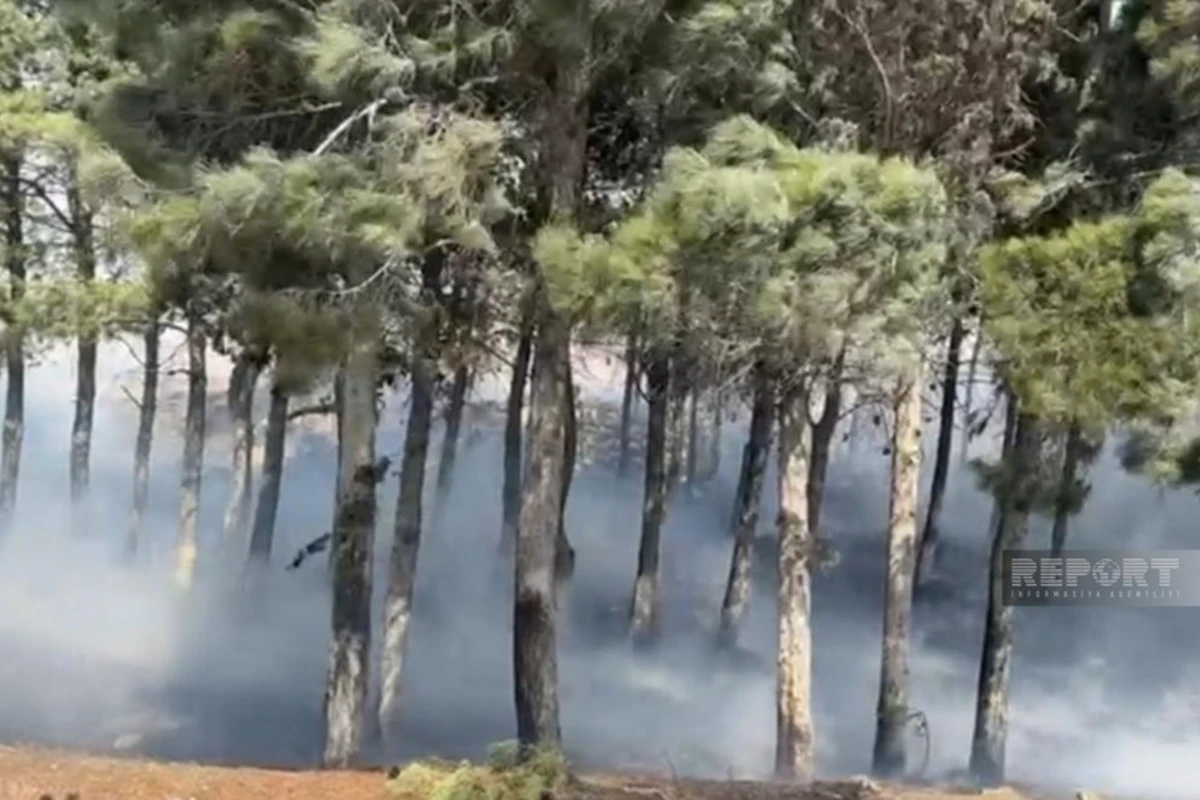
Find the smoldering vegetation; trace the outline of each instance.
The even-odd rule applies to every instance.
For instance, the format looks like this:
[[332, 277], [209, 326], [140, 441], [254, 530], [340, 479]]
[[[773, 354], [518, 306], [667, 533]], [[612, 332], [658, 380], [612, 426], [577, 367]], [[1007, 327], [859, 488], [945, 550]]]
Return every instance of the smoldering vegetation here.
[[[119, 558], [129, 504], [135, 411], [120, 389], [136, 370], [120, 346], [103, 347], [88, 530], [69, 534], [66, 472], [72, 377], [64, 359], [50, 359], [30, 372], [27, 446], [18, 519], [0, 557], [0, 740], [224, 763], [305, 766], [319, 762], [322, 743], [322, 695], [328, 659], [329, 598], [324, 555], [286, 572], [291, 554], [330, 526], [335, 443], [318, 431], [292, 430], [273, 560], [265, 589], [249, 599], [214, 550], [229, 481], [219, 422], [209, 432], [214, 449], [204, 473], [201, 564], [197, 589], [181, 600], [168, 583], [178, 503], [179, 418], [166, 391], [151, 478], [147, 552], [132, 566]], [[774, 742], [774, 469], [768, 473], [750, 613], [735, 654], [717, 652], [712, 639], [732, 545], [728, 525], [746, 414], [725, 426], [720, 474], [700, 492], [677, 491], [663, 538], [663, 641], [651, 652], [632, 651], [625, 627], [638, 547], [641, 476], [618, 481], [610, 463], [581, 464], [570, 497], [567, 525], [578, 559], [559, 640], [562, 722], [567, 753], [580, 766], [608, 769], [657, 769], [704, 777], [765, 777], [771, 773]], [[1011, 779], [1166, 797], [1195, 797], [1200, 783], [1193, 756], [1200, 743], [1200, 693], [1191, 655], [1200, 643], [1200, 618], [1193, 609], [1038, 608], [1018, 610], [1009, 753]], [[490, 742], [512, 738], [511, 563], [499, 563], [501, 428], [482, 419], [464, 434], [452, 494], [423, 543], [401, 694], [401, 728], [396, 750], [370, 754], [381, 764], [419, 756], [480, 757]], [[868, 771], [877, 693], [888, 481], [882, 434], [865, 423], [838, 447], [831, 470], [823, 523], [842, 560], [817, 576], [814, 594], [815, 705], [819, 772], [834, 775]], [[917, 612], [911, 664], [914, 704], [927, 715], [931, 730], [927, 777], [945, 777], [967, 760], [986, 587], [988, 496], [977, 489], [970, 469], [955, 464], [944, 513], [946, 576]], [[1161, 490], [1122, 472], [1110, 451], [1094, 467], [1092, 493], [1074, 528], [1073, 547], [1184, 548], [1194, 542], [1195, 497]], [[404, 396], [396, 394], [381, 418], [379, 453], [394, 453], [401, 445]], [[390, 475], [382, 490], [377, 570], [385, 568], [396, 479]], [[580, 379], [582, 404], [619, 403], [618, 393]], [[971, 445], [973, 456], [995, 451], [999, 433], [995, 423]], [[1048, 546], [1048, 524], [1038, 519], [1027, 546]], [[922, 767], [924, 743], [914, 742], [912, 770]], [[480, 404], [494, 388], [482, 381], [472, 400]], [[385, 581], [379, 573], [374, 585], [378, 609]]]

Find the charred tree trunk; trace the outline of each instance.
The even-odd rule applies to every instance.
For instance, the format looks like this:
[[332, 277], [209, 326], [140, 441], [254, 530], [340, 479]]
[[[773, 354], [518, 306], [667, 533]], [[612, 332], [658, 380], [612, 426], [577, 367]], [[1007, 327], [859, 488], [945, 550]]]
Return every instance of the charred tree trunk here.
[[[24, 426], [25, 365], [24, 360], [24, 333], [14, 325], [5, 335], [6, 402], [0, 458], [0, 533], [6, 532], [12, 523], [16, 507]], [[10, 152], [3, 157], [2, 184], [5, 244], [5, 264], [9, 280], [9, 295], [12, 302], [17, 302], [24, 295], [27, 270], [24, 237], [24, 203], [20, 176], [22, 161], [22, 155]]]
[[327, 767], [345, 767], [358, 757], [363, 743], [370, 649], [372, 556], [377, 509], [376, 486], [386, 473], [386, 463], [376, 463], [375, 434], [377, 422], [376, 391], [378, 372], [376, 343], [370, 340], [359, 343], [348, 359], [343, 374], [342, 486], [332, 544], [334, 575], [332, 614], [332, 638], [324, 706], [325, 734], [323, 760]]
[[827, 381], [822, 414], [812, 431], [812, 454], [809, 481], [806, 491], [808, 506], [808, 517], [809, 529], [814, 538], [821, 535], [820, 518], [833, 441], [842, 410], [842, 377], [846, 355], [846, 347], [844, 344], [836, 358]]
[[157, 320], [153, 320], [145, 326], [143, 337], [143, 378], [135, 452], [133, 483], [133, 499], [130, 525], [127, 534], [125, 550], [128, 556], [133, 557], [139, 548], [148, 497], [149, 466], [157, 407], [157, 397], [159, 370], [159, 325]]
[[687, 445], [685, 463], [685, 481], [689, 489], [694, 489], [698, 481], [699, 470], [698, 457], [700, 444], [699, 403], [697, 393], [693, 388], [687, 401], [688, 407]]
[[234, 435], [232, 458], [232, 482], [222, 524], [222, 544], [231, 551], [235, 545], [245, 546], [246, 525], [252, 505], [254, 430], [253, 401], [260, 372], [260, 362], [258, 356], [247, 352], [240, 355], [235, 363], [230, 381], [228, 402]]
[[378, 718], [379, 728], [386, 740], [394, 732], [407, 631], [409, 626], [422, 524], [422, 507], [431, 428], [433, 419], [435, 386], [438, 361], [439, 322], [434, 309], [439, 297], [445, 254], [437, 250], [426, 258], [423, 270], [423, 304], [429, 316], [423, 323], [411, 362], [411, 386], [410, 409], [404, 443], [384, 611]]
[[465, 365], [460, 365], [455, 370], [444, 417], [445, 427], [438, 467], [435, 501], [435, 507], [441, 510], [450, 493], [465, 405], [471, 377], [469, 368]]
[[516, 541], [521, 505], [522, 459], [523, 429], [522, 422], [526, 384], [529, 376], [532, 353], [536, 310], [534, 294], [530, 290], [522, 300], [519, 325], [519, 337], [514, 360], [507, 400], [504, 442], [502, 503], [503, 507], [503, 525], [500, 545], [502, 552], [511, 553]]
[[811, 562], [814, 551], [814, 540], [807, 523], [807, 494], [809, 458], [807, 398], [803, 392], [793, 392], [779, 406], [779, 511], [777, 523], [779, 544], [778, 577], [777, 733], [775, 767], [777, 777], [805, 782], [812, 779], [814, 761], [814, 737], [812, 707]]
[[197, 314], [193, 312], [188, 315], [187, 336], [188, 366], [188, 385], [185, 420], [185, 437], [182, 463], [181, 498], [176, 557], [176, 580], [181, 588], [190, 588], [194, 581], [198, 551], [198, 528], [203, 466], [206, 421], [207, 379], [206, 359], [207, 339]]
[[289, 397], [276, 379], [271, 389], [263, 456], [263, 474], [256, 505], [249, 547], [249, 561], [253, 564], [265, 565], [269, 563], [281, 490], [288, 418]]
[[561, 738], [557, 692], [555, 565], [557, 559], [563, 478], [565, 387], [565, 369], [570, 327], [549, 306], [549, 300], [544, 298], [531, 381], [531, 436], [526, 464], [517, 542], [514, 583], [514, 672], [518, 738], [522, 745], [557, 746]]
[[897, 393], [892, 449], [891, 484], [881, 668], [873, 765], [876, 775], [888, 778], [900, 777], [906, 769], [905, 729], [908, 720], [909, 642], [917, 535], [916, 515], [919, 499], [922, 411], [922, 369], [919, 363], [901, 380]]
[[619, 443], [619, 450], [617, 470], [618, 476], [623, 477], [628, 475], [631, 457], [631, 429], [633, 408], [636, 396], [637, 378], [638, 339], [635, 333], [630, 333], [628, 339], [625, 352], [625, 377], [620, 416]]
[[636, 639], [644, 639], [654, 634], [657, 622], [657, 594], [659, 570], [661, 531], [666, 515], [666, 503], [669, 490], [666, 466], [666, 454], [670, 381], [670, 361], [663, 352], [651, 352], [646, 369], [647, 385], [648, 417], [645, 462], [644, 495], [638, 562], [630, 612], [631, 632]]
[[731, 646], [736, 640], [738, 629], [748, 606], [751, 588], [751, 572], [754, 539], [756, 535], [761, 507], [761, 497], [769, 450], [771, 428], [773, 424], [775, 401], [772, 382], [764, 363], [755, 366], [755, 382], [749, 434], [743, 457], [743, 477], [735, 503], [735, 539], [728, 578], [720, 615], [720, 641]]
[[1069, 519], [1074, 510], [1073, 498], [1076, 491], [1077, 472], [1083, 456], [1084, 441], [1080, 422], [1073, 420], [1068, 430], [1059, 484], [1055, 502], [1054, 517], [1051, 535], [1052, 556], [1057, 557], [1061, 555], [1068, 535]]
[[699, 479], [704, 482], [710, 481], [716, 477], [720, 468], [721, 441], [724, 413], [725, 398], [722, 390], [718, 389], [711, 394], [709, 410], [710, 418], [706, 443], [708, 451], [706, 455], [704, 466]]
[[953, 323], [948, 342], [947, 357], [943, 379], [938, 438], [928, 509], [920, 544], [916, 576], [916, 583], [921, 584], [933, 575], [936, 565], [937, 548], [940, 534], [938, 523], [943, 505], [949, 470], [954, 427], [960, 353], [965, 330], [962, 320], [956, 317]]
[[573, 378], [572, 363], [568, 344], [567, 355], [564, 366], [565, 385], [564, 400], [564, 453], [555, 556], [555, 590], [556, 606], [560, 605], [565, 595], [566, 585], [573, 575], [575, 567], [575, 552], [568, 538], [565, 524], [567, 503], [576, 465], [578, 445], [578, 424], [575, 383]]
[[[78, 335], [75, 415], [73, 420], [70, 461], [70, 497], [73, 506], [78, 507], [87, 494], [90, 477], [90, 459], [96, 392], [97, 340], [95, 330], [84, 330]], [[95, 278], [96, 256], [92, 214], [80, 194], [76, 169], [72, 166], [66, 188], [66, 196], [71, 226], [72, 242], [78, 278], [83, 285], [90, 285]], [[79, 518], [80, 510], [76, 507], [74, 525], [78, 533], [86, 522], [86, 518]]]
[[[1026, 413], [1018, 412], [997, 495], [997, 517], [990, 558], [989, 592], [978, 684], [976, 710], [969, 767], [973, 776], [983, 785], [999, 785], [1004, 779], [1008, 716], [1008, 692], [1014, 636], [1012, 608], [1003, 603], [1004, 574], [1003, 553], [1019, 546], [1027, 528], [1029, 505], [1027, 485], [1036, 457], [1037, 443], [1034, 419]], [[1010, 394], [1010, 402], [1015, 408], [1016, 400]]]
[[678, 364], [671, 369], [668, 409], [667, 463], [666, 471], [667, 475], [668, 495], [673, 494], [684, 476], [684, 461], [687, 433], [687, 393], [682, 364]]

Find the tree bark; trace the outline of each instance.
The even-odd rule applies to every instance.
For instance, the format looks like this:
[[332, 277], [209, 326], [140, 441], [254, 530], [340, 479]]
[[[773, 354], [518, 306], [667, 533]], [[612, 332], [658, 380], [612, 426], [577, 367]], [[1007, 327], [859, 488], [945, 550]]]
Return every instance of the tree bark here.
[[633, 407], [636, 400], [638, 340], [635, 333], [629, 333], [624, 357], [625, 365], [625, 377], [620, 416], [619, 441], [619, 450], [617, 470], [618, 476], [623, 477], [628, 475], [631, 457], [631, 431]]
[[657, 623], [658, 600], [657, 593], [659, 574], [661, 531], [666, 515], [666, 503], [669, 489], [666, 465], [668, 410], [670, 391], [670, 363], [666, 354], [660, 351], [650, 353], [646, 371], [647, 383], [648, 417], [645, 462], [644, 496], [637, 572], [634, 585], [630, 614], [632, 635], [639, 640], [653, 636]]
[[826, 382], [826, 388], [822, 414], [812, 431], [812, 454], [809, 481], [806, 491], [810, 531], [814, 537], [821, 535], [820, 518], [833, 441], [842, 410], [842, 380], [846, 355], [846, 345], [843, 345], [836, 358]]
[[375, 434], [377, 422], [376, 393], [378, 370], [376, 343], [369, 340], [358, 343], [347, 361], [343, 375], [343, 405], [342, 488], [333, 538], [334, 582], [332, 612], [332, 638], [324, 707], [325, 729], [323, 763], [329, 767], [347, 767], [359, 754], [362, 746], [369, 670], [372, 557], [377, 507], [376, 486], [383, 476], [375, 455]]
[[449, 496], [451, 488], [466, 399], [471, 377], [469, 368], [465, 365], [460, 365], [455, 370], [444, 417], [445, 426], [438, 466], [435, 500], [435, 507], [441, 509]]
[[239, 355], [231, 377], [228, 402], [234, 435], [232, 458], [232, 482], [222, 524], [222, 542], [224, 547], [231, 550], [237, 544], [243, 545], [249, 513], [252, 506], [254, 430], [253, 402], [260, 370], [257, 354], [244, 353]]
[[725, 399], [723, 390], [717, 389], [711, 394], [709, 411], [711, 415], [709, 427], [709, 434], [706, 442], [708, 449], [703, 471], [700, 476], [700, 481], [709, 481], [715, 478], [719, 472], [720, 466], [721, 444]]
[[[333, 384], [333, 391], [336, 437], [336, 457], [333, 513], [330, 531], [336, 530], [340, 513], [341, 500], [349, 490], [348, 483], [349, 475], [343, 468], [345, 460], [344, 452], [345, 428], [345, 370], [343, 365], [336, 373]], [[335, 578], [335, 549], [330, 546], [327, 561], [327, 571], [331, 586]]]
[[445, 254], [439, 250], [427, 255], [424, 266], [422, 301], [429, 318], [424, 320], [415, 345], [411, 365], [411, 385], [410, 408], [403, 449], [384, 612], [378, 717], [379, 728], [386, 740], [394, 733], [407, 632], [409, 627], [421, 532], [425, 478], [434, 408], [435, 385], [438, 361], [439, 322], [435, 306], [439, 298]]
[[694, 489], [697, 483], [699, 472], [698, 458], [700, 443], [699, 439], [700, 435], [698, 400], [697, 392], [693, 389], [686, 400], [688, 407], [687, 445], [685, 463], [685, 481], [689, 489]]
[[903, 774], [906, 766], [905, 730], [908, 718], [909, 642], [917, 534], [916, 519], [919, 495], [922, 413], [922, 368], [919, 362], [901, 379], [897, 392], [892, 449], [891, 484], [881, 668], [873, 765], [876, 775], [895, 779]]
[[[976, 711], [969, 768], [973, 776], [983, 785], [999, 785], [1004, 779], [1008, 716], [1008, 694], [1014, 638], [1013, 609], [1003, 603], [1003, 553], [1019, 546], [1027, 528], [1029, 509], [1027, 483], [1036, 458], [1035, 420], [1027, 413], [1018, 413], [996, 505], [999, 513], [995, 528], [990, 558], [989, 592], [978, 684]], [[1015, 407], [1016, 401], [1010, 394], [1010, 401]]]
[[1052, 556], [1057, 557], [1061, 555], [1068, 535], [1069, 520], [1073, 510], [1072, 497], [1075, 491], [1078, 468], [1081, 461], [1084, 442], [1080, 422], [1073, 420], [1068, 430], [1058, 490], [1055, 502], [1054, 517], [1051, 535]]
[[[5, 335], [6, 367], [6, 402], [0, 458], [0, 533], [7, 532], [12, 523], [16, 507], [24, 426], [24, 388], [25, 384], [24, 333], [14, 326]], [[10, 285], [10, 299], [16, 303], [24, 294], [27, 269], [24, 239], [24, 203], [20, 180], [23, 159], [20, 154], [10, 152], [3, 157], [2, 181], [5, 246], [5, 263]]]
[[521, 505], [522, 458], [523, 430], [522, 422], [525, 390], [529, 375], [533, 344], [536, 310], [534, 293], [528, 289], [521, 303], [518, 342], [514, 359], [506, 407], [503, 467], [504, 471], [502, 492], [503, 518], [501, 541], [501, 551], [507, 553], [512, 552], [516, 541]]
[[685, 386], [685, 378], [681, 363], [672, 367], [668, 402], [667, 477], [668, 495], [672, 495], [684, 476], [684, 462], [687, 434], [687, 417], [686, 410], [687, 390]]
[[919, 585], [929, 579], [935, 572], [940, 532], [938, 525], [948, 479], [954, 426], [961, 344], [966, 332], [961, 318], [956, 317], [951, 328], [947, 350], [947, 357], [943, 379], [938, 438], [928, 509], [923, 532], [920, 539], [919, 556], [916, 569], [916, 581]]
[[555, 555], [555, 589], [556, 607], [560, 606], [565, 594], [566, 585], [573, 575], [575, 566], [575, 552], [567, 535], [565, 521], [568, 498], [574, 475], [578, 448], [578, 428], [576, 394], [569, 348], [568, 344], [564, 368], [565, 391], [564, 396], [564, 452]]
[[[80, 517], [79, 505], [87, 494], [90, 476], [90, 458], [96, 393], [97, 337], [94, 330], [81, 330], [78, 339], [75, 411], [72, 428], [70, 463], [70, 496], [72, 504], [76, 508], [73, 521], [76, 532], [82, 532], [82, 527], [87, 524], [86, 516]], [[80, 194], [76, 171], [73, 164], [65, 188], [71, 228], [72, 242], [78, 278], [83, 285], [90, 285], [95, 278], [96, 256], [92, 214]]]
[[523, 745], [557, 746], [561, 739], [557, 690], [557, 670], [554, 578], [563, 482], [565, 383], [564, 369], [569, 338], [569, 325], [550, 308], [548, 298], [543, 298], [540, 329], [536, 340], [531, 389], [531, 436], [526, 464], [517, 539], [514, 582], [514, 674], [518, 740]]
[[972, 345], [970, 359], [968, 365], [964, 403], [964, 433], [961, 440], [959, 460], [961, 464], [966, 464], [968, 455], [968, 448], [971, 437], [971, 416], [973, 408], [974, 389], [983, 342], [983, 322], [981, 317], [977, 326], [976, 337]]
[[194, 581], [198, 551], [198, 522], [201, 495], [206, 419], [207, 383], [206, 359], [207, 339], [196, 313], [189, 313], [187, 332], [188, 370], [188, 386], [185, 419], [185, 437], [182, 465], [180, 513], [176, 554], [176, 581], [181, 588], [189, 589]]
[[148, 497], [149, 466], [157, 407], [157, 398], [159, 367], [159, 322], [155, 319], [145, 325], [143, 336], [143, 378], [135, 452], [133, 483], [133, 498], [131, 518], [126, 540], [126, 554], [131, 557], [135, 556], [139, 548]]
[[777, 731], [775, 770], [778, 778], [807, 782], [812, 779], [814, 760], [814, 735], [812, 711], [811, 571], [810, 566], [814, 544], [807, 522], [807, 494], [809, 459], [807, 396], [794, 390], [779, 406], [779, 511], [777, 522], [779, 544], [778, 579]]
[[743, 456], [743, 477], [735, 503], [735, 539], [728, 578], [720, 615], [720, 640], [727, 645], [733, 645], [750, 599], [753, 549], [760, 514], [762, 490], [769, 452], [770, 437], [775, 405], [772, 382], [765, 364], [761, 362], [755, 366], [754, 391], [749, 433]]
[[249, 545], [249, 562], [264, 566], [269, 563], [272, 550], [276, 520], [281, 490], [288, 420], [289, 396], [276, 379], [271, 389], [263, 456], [263, 473], [255, 510]]

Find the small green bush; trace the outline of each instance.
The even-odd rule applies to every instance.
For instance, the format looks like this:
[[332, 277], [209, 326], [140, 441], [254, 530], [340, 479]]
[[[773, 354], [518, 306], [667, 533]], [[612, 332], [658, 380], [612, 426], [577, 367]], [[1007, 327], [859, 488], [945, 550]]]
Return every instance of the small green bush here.
[[561, 788], [567, 777], [566, 763], [561, 753], [550, 749], [537, 749], [524, 753], [516, 742], [501, 742], [489, 748], [487, 766], [476, 766], [469, 763], [414, 762], [396, 773], [387, 781], [390, 794], [412, 800], [542, 800], [545, 795]]

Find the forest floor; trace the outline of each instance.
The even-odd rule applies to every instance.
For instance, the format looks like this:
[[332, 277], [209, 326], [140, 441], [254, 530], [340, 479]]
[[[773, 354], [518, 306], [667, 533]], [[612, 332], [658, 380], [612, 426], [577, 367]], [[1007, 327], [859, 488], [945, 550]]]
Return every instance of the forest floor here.
[[[95, 757], [42, 749], [1, 747], [0, 752], [0, 800], [240, 800], [431, 800], [408, 796], [389, 787], [383, 771], [291, 771], [154, 762], [130, 758]], [[808, 787], [749, 781], [695, 781], [682, 779], [604, 775], [584, 775], [571, 779], [565, 788], [555, 794], [564, 800], [1044, 800], [1008, 788], [984, 791], [940, 789], [880, 785], [865, 781], [823, 782]]]

